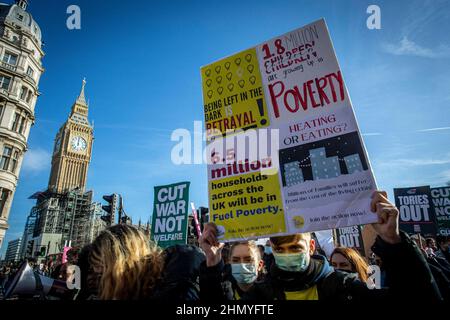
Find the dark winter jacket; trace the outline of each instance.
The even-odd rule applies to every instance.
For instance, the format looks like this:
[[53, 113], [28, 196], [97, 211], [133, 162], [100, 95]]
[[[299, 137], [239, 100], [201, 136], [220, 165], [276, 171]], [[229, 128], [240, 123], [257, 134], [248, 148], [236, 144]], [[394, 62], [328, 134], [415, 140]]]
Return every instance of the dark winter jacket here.
[[450, 281], [449, 279], [443, 271], [443, 270], [435, 265], [430, 263], [429, 266], [432, 274], [436, 282], [440, 292], [442, 296], [445, 301], [449, 301], [450, 299]]
[[443, 251], [441, 248], [440, 250], [436, 251], [436, 256], [442, 259], [445, 259], [449, 264], [450, 262], [450, 253], [447, 249], [447, 251]]
[[[381, 238], [377, 238], [372, 248], [373, 252], [381, 258], [386, 272], [386, 285], [390, 289], [368, 289], [367, 285], [359, 280], [356, 274], [334, 271], [323, 256], [313, 256], [306, 272], [287, 272], [279, 269], [276, 264], [272, 265], [270, 274], [265, 281], [255, 283], [253, 287], [242, 296], [242, 300], [265, 301], [296, 299], [312, 299], [340, 301], [386, 299], [398, 297], [403, 298], [411, 297], [413, 299], [440, 300], [441, 296], [425, 259], [416, 246], [405, 233], [401, 233], [402, 243], [392, 245], [384, 242]], [[222, 290], [220, 274], [222, 263], [214, 267], [208, 268], [202, 264], [200, 281], [201, 291], [201, 298], [211, 302], [224, 301], [226, 296]]]
[[270, 254], [264, 254], [263, 258], [266, 271], [269, 272], [274, 260], [274, 257], [272, 253]]
[[195, 301], [200, 299], [199, 286], [199, 281], [200, 265], [206, 259], [203, 253], [197, 246], [183, 245], [176, 245], [165, 249], [165, 263], [161, 282], [157, 286], [152, 297], [153, 300], [182, 302], [185, 301]]

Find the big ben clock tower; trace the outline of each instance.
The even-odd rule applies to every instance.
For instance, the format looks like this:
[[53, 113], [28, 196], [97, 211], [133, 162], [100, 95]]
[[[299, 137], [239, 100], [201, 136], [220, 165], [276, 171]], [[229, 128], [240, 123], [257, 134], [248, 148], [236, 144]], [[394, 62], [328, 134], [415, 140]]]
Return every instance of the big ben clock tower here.
[[91, 159], [93, 136], [93, 127], [88, 120], [88, 105], [86, 101], [84, 92], [86, 81], [83, 79], [82, 88], [80, 94], [73, 106], [69, 117], [62, 127], [61, 127], [56, 136], [52, 161], [52, 165], [48, 188], [50, 192], [61, 193], [77, 188], [84, 191], [86, 184], [88, 169]]

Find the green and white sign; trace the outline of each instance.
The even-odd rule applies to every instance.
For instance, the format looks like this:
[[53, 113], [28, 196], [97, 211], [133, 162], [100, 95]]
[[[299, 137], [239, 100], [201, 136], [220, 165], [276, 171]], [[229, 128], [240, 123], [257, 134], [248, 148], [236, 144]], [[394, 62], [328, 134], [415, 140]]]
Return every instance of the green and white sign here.
[[152, 219], [152, 238], [160, 247], [165, 248], [178, 244], [186, 244], [187, 240], [189, 190], [190, 182], [182, 182], [174, 184], [154, 187], [154, 207]]
[[450, 185], [449, 187], [445, 187], [431, 188], [431, 193], [432, 201], [434, 206], [438, 231], [439, 234], [445, 236], [450, 236]]

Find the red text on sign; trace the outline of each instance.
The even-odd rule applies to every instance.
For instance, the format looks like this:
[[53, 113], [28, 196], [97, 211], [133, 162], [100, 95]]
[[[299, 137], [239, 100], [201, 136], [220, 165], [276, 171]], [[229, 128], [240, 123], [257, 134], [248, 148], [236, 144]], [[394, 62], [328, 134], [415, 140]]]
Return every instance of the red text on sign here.
[[315, 108], [345, 100], [344, 86], [343, 79], [340, 71], [328, 74], [322, 77], [306, 81], [300, 87], [296, 85], [294, 87], [287, 90], [283, 81], [278, 81], [269, 85], [269, 90], [275, 117], [280, 117], [280, 108], [285, 109], [291, 113], [295, 113], [299, 111], [301, 107], [305, 112], [310, 108]]

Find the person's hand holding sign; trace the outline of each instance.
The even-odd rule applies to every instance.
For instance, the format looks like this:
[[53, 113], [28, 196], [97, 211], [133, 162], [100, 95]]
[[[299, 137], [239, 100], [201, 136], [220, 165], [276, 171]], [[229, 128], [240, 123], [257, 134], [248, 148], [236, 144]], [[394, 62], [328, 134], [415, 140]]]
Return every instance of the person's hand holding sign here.
[[392, 244], [400, 243], [401, 241], [399, 230], [399, 212], [397, 208], [387, 199], [387, 193], [384, 191], [375, 191], [372, 197], [371, 207], [371, 211], [376, 213], [378, 217], [378, 222], [373, 224], [372, 225], [377, 234], [386, 242]]
[[206, 256], [206, 263], [209, 268], [218, 264], [219, 264], [222, 258], [222, 250], [224, 246], [224, 243], [219, 243], [217, 240], [217, 226], [213, 223], [208, 223], [204, 225], [203, 235], [199, 239], [199, 244], [201, 248], [204, 252]]

